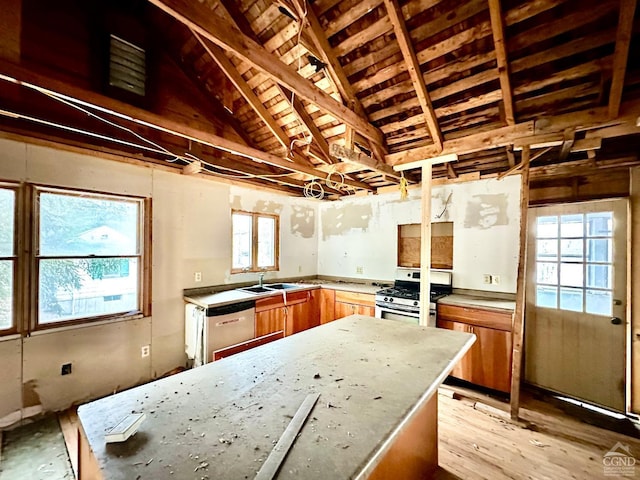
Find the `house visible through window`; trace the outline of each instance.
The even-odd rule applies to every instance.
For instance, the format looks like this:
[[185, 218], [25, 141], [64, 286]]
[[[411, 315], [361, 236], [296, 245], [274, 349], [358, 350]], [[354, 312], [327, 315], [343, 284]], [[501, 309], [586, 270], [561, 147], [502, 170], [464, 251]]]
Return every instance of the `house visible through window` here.
[[279, 222], [279, 217], [274, 215], [236, 211], [232, 211], [232, 272], [278, 270]]
[[16, 267], [15, 244], [15, 217], [16, 191], [9, 187], [2, 187], [0, 184], [0, 331], [7, 331], [13, 329], [14, 325], [14, 282]]
[[36, 189], [37, 219], [37, 244], [35, 260], [38, 273], [38, 302], [37, 317], [39, 325], [141, 311], [141, 279], [142, 251], [141, 230], [143, 209], [141, 200], [57, 190]]

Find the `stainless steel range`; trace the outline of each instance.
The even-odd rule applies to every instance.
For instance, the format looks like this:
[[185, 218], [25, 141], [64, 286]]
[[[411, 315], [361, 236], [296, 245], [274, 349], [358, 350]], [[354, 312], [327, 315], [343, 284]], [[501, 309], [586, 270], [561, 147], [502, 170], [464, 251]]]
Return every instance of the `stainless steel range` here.
[[[420, 269], [408, 268], [398, 268], [393, 287], [384, 289], [376, 292], [375, 301], [375, 317], [397, 320], [418, 324], [420, 316]], [[436, 300], [452, 292], [452, 272], [434, 271], [430, 272], [431, 278], [428, 326], [436, 327]]]

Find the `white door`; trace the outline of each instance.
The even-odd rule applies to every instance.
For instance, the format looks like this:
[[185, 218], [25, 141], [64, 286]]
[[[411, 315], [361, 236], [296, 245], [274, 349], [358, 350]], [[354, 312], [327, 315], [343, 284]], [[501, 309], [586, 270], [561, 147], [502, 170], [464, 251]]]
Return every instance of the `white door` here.
[[627, 322], [626, 318], [627, 296], [626, 274], [628, 201], [624, 200], [600, 201], [531, 208], [529, 217], [528, 272], [526, 302], [526, 316], [525, 377], [529, 383], [579, 399], [620, 411], [626, 411], [625, 395]]

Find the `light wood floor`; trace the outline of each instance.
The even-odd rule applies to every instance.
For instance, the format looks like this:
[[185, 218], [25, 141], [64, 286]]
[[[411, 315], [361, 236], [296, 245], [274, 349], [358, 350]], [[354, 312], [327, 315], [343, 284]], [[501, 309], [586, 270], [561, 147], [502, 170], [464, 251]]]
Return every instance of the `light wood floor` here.
[[[492, 480], [533, 479], [537, 480], [590, 479], [612, 479], [604, 475], [603, 456], [618, 442], [629, 445], [632, 453], [639, 461], [635, 478], [640, 478], [640, 440], [590, 425], [567, 415], [562, 411], [541, 401], [524, 396], [521, 412], [522, 421], [516, 425], [495, 410], [489, 413], [472, 399], [464, 397], [456, 399], [439, 394], [439, 460], [440, 468], [436, 475], [437, 480], [466, 480], [483, 479]], [[76, 427], [77, 417], [74, 410], [70, 410], [59, 416], [74, 471], [77, 467], [77, 442]]]
[[[477, 409], [473, 400], [463, 398], [459, 400], [439, 395], [439, 465], [438, 479], [488, 479], [492, 480], [511, 479], [596, 479], [613, 478], [604, 475], [603, 456], [618, 442], [628, 445], [635, 458], [640, 459], [640, 440], [590, 425], [567, 415], [562, 411], [541, 401], [525, 397], [520, 413], [523, 422], [515, 424], [509, 420]], [[636, 473], [633, 478], [640, 478], [640, 461]]]

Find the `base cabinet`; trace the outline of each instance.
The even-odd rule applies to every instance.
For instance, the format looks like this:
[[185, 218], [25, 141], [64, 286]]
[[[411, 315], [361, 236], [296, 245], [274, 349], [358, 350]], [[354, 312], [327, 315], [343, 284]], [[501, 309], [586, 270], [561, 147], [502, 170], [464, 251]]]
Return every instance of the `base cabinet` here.
[[337, 291], [335, 293], [334, 320], [355, 314], [370, 316], [375, 316], [375, 296], [372, 294], [368, 294], [355, 292]]
[[257, 300], [255, 321], [256, 337], [271, 334], [277, 332], [283, 332], [285, 336], [297, 333], [320, 324], [320, 301], [318, 289], [286, 294], [286, 298], [280, 295]]
[[[447, 305], [445, 309], [438, 308], [437, 327], [476, 334], [476, 341], [467, 353], [454, 368], [450, 375], [456, 378], [478, 385], [507, 393], [511, 390], [511, 379], [512, 335], [510, 329], [511, 315], [508, 313], [494, 312], [482, 309], [472, 309], [464, 307], [453, 307]], [[488, 319], [487, 324], [492, 326], [486, 326], [482, 323], [484, 319]], [[471, 321], [476, 323], [467, 323]]]

